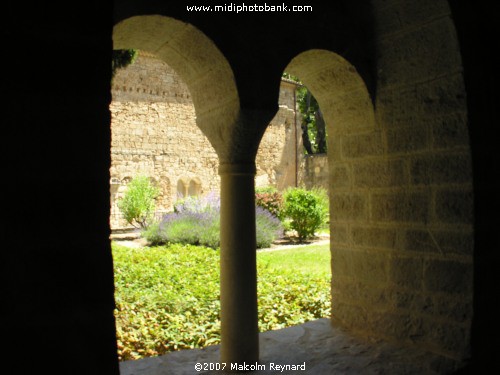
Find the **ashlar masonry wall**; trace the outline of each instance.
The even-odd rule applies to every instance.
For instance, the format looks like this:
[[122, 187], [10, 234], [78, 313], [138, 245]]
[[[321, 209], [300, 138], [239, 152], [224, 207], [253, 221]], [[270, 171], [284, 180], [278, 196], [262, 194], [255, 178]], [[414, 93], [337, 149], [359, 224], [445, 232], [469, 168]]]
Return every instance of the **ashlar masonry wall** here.
[[[160, 190], [160, 195], [157, 201], [158, 214], [171, 210], [175, 201], [181, 197], [204, 194], [219, 191], [218, 157], [210, 142], [196, 125], [196, 113], [188, 88], [174, 70], [153, 55], [141, 51], [135, 62], [124, 69], [118, 70], [112, 84], [112, 101], [110, 108], [112, 117], [111, 176], [111, 226], [115, 228], [127, 225], [121, 217], [117, 203], [124, 193], [128, 182], [137, 175], [149, 176]], [[297, 140], [300, 134], [296, 124], [295, 107], [295, 83], [283, 80], [280, 91], [279, 110], [269, 126], [260, 144], [256, 162], [257, 166], [256, 186], [274, 186], [280, 189], [297, 185], [297, 161], [301, 154], [298, 150], [301, 146]]]
[[376, 104], [376, 124], [370, 128], [338, 130], [329, 133], [334, 152], [330, 164], [332, 240], [332, 286], [334, 319], [343, 322], [353, 330], [421, 346], [451, 359], [465, 358], [469, 355], [472, 309], [473, 194], [464, 84], [456, 37], [446, 2], [436, 2], [426, 11], [414, 12], [413, 3], [401, 3], [397, 7], [384, 5], [377, 8], [377, 48], [380, 52], [377, 63], [379, 71]]

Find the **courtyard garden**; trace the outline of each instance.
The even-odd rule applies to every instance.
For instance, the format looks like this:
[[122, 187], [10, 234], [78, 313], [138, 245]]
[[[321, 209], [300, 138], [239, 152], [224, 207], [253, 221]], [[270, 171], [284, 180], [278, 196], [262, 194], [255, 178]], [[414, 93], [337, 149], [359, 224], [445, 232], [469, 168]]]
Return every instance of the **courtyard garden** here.
[[[220, 312], [219, 257], [220, 203], [217, 195], [209, 194], [203, 197], [190, 197], [177, 201], [173, 211], [158, 221], [151, 220], [155, 190], [145, 179], [138, 179], [126, 203], [127, 194], [121, 208], [129, 223], [139, 226], [149, 246], [128, 247], [112, 242], [114, 264], [117, 338], [119, 360], [127, 360], [159, 355], [181, 349], [199, 348], [220, 343]], [[330, 316], [330, 260], [329, 245], [302, 245], [327, 227], [328, 205], [326, 194], [319, 190], [291, 189], [282, 193], [268, 187], [256, 191], [256, 213], [257, 247], [257, 256], [258, 286], [258, 322], [260, 331], [275, 330]], [[302, 246], [286, 248], [275, 245], [284, 239]]]

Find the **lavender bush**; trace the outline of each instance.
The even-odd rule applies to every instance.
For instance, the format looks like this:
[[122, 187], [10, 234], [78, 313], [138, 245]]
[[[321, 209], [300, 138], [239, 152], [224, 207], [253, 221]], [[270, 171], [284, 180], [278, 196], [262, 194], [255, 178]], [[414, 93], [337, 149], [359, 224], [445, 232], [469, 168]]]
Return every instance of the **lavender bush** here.
[[263, 207], [256, 206], [256, 230], [257, 248], [265, 248], [270, 246], [272, 242], [283, 235], [283, 227], [280, 220]]
[[[214, 194], [209, 194], [204, 197], [188, 197], [177, 202], [174, 206], [174, 212], [165, 215], [161, 222], [150, 226], [147, 230], [143, 232], [143, 236], [152, 244], [176, 243], [198, 245], [214, 248], [220, 247], [220, 198]], [[257, 248], [268, 247], [277, 238], [281, 236], [283, 232], [283, 228], [280, 221], [268, 211], [261, 207], [256, 207]]]

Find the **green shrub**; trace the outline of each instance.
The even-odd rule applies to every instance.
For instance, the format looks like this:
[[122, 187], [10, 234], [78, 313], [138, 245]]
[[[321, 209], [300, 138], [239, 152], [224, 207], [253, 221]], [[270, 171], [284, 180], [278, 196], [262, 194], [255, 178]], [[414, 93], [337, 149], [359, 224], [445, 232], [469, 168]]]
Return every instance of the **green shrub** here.
[[152, 185], [148, 177], [142, 176], [136, 176], [128, 185], [124, 197], [118, 201], [118, 207], [124, 216], [125, 220], [130, 224], [136, 227], [146, 228], [152, 221], [155, 208], [155, 200], [159, 193], [158, 189]]
[[284, 206], [283, 215], [290, 220], [289, 224], [291, 229], [296, 231], [300, 242], [309, 237], [314, 236], [316, 230], [325, 224], [328, 214], [328, 200], [326, 192], [322, 189], [306, 190], [302, 188], [292, 188], [285, 191], [284, 196]]
[[159, 222], [155, 222], [151, 224], [141, 232], [141, 236], [146, 239], [149, 243], [151, 245], [156, 246], [154, 245], [159, 245], [165, 243], [165, 241], [159, 230], [159, 226], [160, 224]]

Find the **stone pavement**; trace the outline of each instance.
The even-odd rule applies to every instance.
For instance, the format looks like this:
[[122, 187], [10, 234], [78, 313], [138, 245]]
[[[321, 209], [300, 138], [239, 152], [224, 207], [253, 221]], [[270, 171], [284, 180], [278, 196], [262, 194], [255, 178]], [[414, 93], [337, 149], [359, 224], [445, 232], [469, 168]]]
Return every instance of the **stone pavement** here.
[[[260, 355], [259, 370], [247, 372], [253, 374], [295, 374], [327, 375], [384, 374], [399, 375], [445, 374], [450, 373], [455, 363], [451, 361], [423, 351], [408, 347], [396, 347], [384, 342], [365, 342], [351, 336], [341, 329], [331, 326], [329, 319], [320, 319], [297, 326], [274, 331], [260, 333]], [[216, 365], [219, 361], [219, 344], [202, 349], [186, 350], [169, 353], [163, 356], [132, 361], [120, 362], [120, 375], [158, 375], [219, 374], [234, 372], [196, 370], [196, 363], [205, 366]], [[251, 370], [255, 367], [255, 363], [238, 363]], [[281, 365], [296, 365], [295, 371], [292, 366], [282, 371]], [[226, 370], [230, 369], [230, 364], [226, 364]]]

